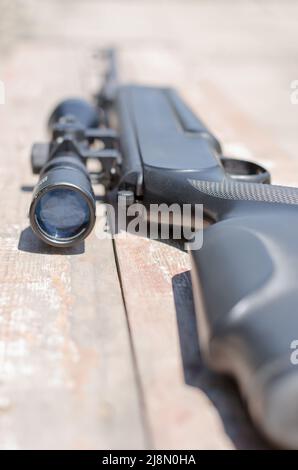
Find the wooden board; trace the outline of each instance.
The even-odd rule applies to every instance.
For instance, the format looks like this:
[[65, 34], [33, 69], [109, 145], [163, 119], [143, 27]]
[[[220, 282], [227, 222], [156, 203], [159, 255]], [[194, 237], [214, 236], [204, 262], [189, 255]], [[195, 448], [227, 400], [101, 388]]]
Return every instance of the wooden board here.
[[[29, 152], [32, 141], [45, 137], [43, 129], [46, 115], [55, 101], [67, 91], [79, 96], [82, 92], [79, 83], [80, 74], [84, 73], [89, 60], [69, 50], [59, 51], [48, 47], [39, 48], [37, 44], [32, 46], [20, 46], [6, 63], [7, 103], [1, 107], [0, 190], [1, 206], [0, 287], [1, 291], [0, 320], [0, 448], [139, 448], [145, 445], [145, 435], [137, 380], [135, 374], [126, 317], [116, 268], [111, 240], [98, 240], [94, 232], [86, 244], [61, 252], [40, 243], [28, 227], [27, 215], [31, 196], [30, 186], [37, 180], [30, 175]], [[61, 74], [62, 68], [68, 72]], [[127, 433], [128, 422], [131, 429]]]

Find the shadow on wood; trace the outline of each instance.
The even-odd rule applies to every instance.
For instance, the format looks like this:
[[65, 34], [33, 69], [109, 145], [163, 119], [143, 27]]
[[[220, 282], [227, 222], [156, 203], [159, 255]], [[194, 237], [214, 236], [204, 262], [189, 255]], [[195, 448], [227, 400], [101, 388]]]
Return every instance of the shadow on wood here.
[[18, 245], [18, 249], [21, 251], [33, 253], [52, 255], [77, 255], [81, 254], [85, 252], [85, 246], [84, 241], [79, 242], [78, 244], [72, 247], [62, 248], [55, 247], [48, 245], [38, 238], [32, 230], [31, 227], [28, 227], [21, 232], [21, 233]]
[[184, 379], [186, 384], [200, 389], [205, 393], [216, 408], [222, 421], [225, 431], [238, 449], [268, 448], [268, 444], [263, 439], [253, 425], [247, 413], [236, 386], [234, 382], [230, 379], [213, 372], [204, 365], [201, 354], [199, 340], [197, 330], [197, 325], [193, 301], [190, 271], [186, 271], [173, 277], [172, 282], [173, 291], [177, 320], [179, 338], [183, 369]]

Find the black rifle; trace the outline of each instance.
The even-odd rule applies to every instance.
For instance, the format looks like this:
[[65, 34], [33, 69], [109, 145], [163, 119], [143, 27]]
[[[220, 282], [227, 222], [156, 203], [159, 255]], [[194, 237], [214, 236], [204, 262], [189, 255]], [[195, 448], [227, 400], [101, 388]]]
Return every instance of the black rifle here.
[[[298, 273], [297, 229], [298, 225], [298, 189], [271, 185], [269, 173], [257, 164], [223, 157], [220, 143], [172, 89], [130, 85], [121, 87], [117, 82], [112, 52], [110, 52], [111, 65], [95, 107], [81, 100], [66, 100], [55, 109], [50, 120], [52, 135], [51, 144], [34, 144], [32, 155], [33, 172], [40, 174], [40, 180], [35, 189], [30, 211], [31, 226], [38, 236], [48, 243], [60, 246], [69, 246], [86, 237], [92, 229], [95, 219], [95, 200], [91, 183], [94, 178], [103, 182], [108, 189], [118, 187], [131, 203], [135, 199], [147, 206], [153, 203], [203, 204], [204, 214], [212, 223], [205, 231], [202, 249], [190, 251], [192, 263], [192, 279], [202, 352], [208, 364], [215, 370], [228, 373], [235, 377], [246, 400], [253, 420], [269, 439], [283, 447], [298, 448], [298, 370], [291, 358], [293, 343], [298, 337], [297, 289]], [[103, 169], [96, 175], [89, 174], [85, 163], [89, 159], [98, 159]], [[116, 116], [116, 130], [111, 128], [111, 116]], [[104, 147], [98, 148], [94, 144], [100, 140]]]

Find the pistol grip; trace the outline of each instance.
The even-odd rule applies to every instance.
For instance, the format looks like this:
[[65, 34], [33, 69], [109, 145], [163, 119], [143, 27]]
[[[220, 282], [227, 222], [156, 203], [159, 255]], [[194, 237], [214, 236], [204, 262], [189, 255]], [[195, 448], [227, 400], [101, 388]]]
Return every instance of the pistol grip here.
[[252, 212], [242, 216], [232, 216], [213, 225], [204, 231], [203, 247], [199, 250], [190, 252], [192, 261], [192, 278], [202, 353], [212, 368], [229, 373], [235, 377], [249, 406], [252, 417], [265, 434], [274, 442], [289, 448], [298, 448], [298, 368], [291, 361], [293, 341], [298, 339], [298, 315], [297, 311], [298, 299], [297, 283], [298, 277], [298, 259], [297, 244], [298, 222], [296, 206], [273, 204], [274, 208], [269, 205], [256, 214]]

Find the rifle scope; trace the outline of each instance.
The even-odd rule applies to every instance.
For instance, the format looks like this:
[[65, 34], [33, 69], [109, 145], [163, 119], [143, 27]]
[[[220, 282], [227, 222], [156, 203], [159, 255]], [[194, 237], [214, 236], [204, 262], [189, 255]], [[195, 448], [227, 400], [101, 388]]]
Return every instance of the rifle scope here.
[[70, 99], [63, 102], [55, 108], [49, 120], [49, 129], [51, 133], [51, 141], [48, 145], [38, 143], [33, 146], [31, 158], [34, 173], [40, 173], [39, 181], [35, 188], [29, 214], [32, 230], [46, 243], [56, 246], [70, 246], [85, 238], [91, 231], [95, 222], [95, 198], [90, 179], [85, 163], [86, 152], [88, 153], [90, 141], [86, 135], [87, 129], [99, 127], [98, 112], [96, 108], [82, 100]]

